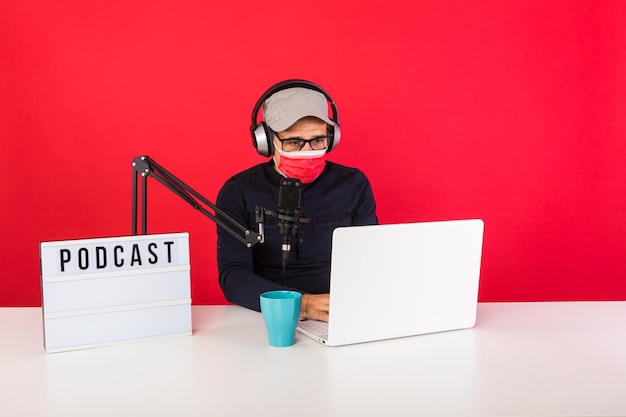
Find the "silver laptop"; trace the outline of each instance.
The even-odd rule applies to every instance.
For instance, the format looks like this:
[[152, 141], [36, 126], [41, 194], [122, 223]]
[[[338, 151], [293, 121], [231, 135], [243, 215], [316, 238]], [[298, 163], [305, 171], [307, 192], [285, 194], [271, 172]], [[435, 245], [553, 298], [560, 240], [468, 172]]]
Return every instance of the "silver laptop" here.
[[343, 227], [334, 230], [332, 241], [329, 323], [307, 320], [299, 323], [298, 331], [326, 345], [336, 346], [474, 327], [476, 316], [484, 225], [481, 219], [444, 221], [367, 226]]

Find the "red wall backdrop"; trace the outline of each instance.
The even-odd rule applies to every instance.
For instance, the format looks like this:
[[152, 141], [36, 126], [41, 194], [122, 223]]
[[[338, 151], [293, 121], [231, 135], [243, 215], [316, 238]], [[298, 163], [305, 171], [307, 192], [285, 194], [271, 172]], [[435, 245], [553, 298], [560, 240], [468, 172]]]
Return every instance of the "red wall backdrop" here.
[[[360, 167], [371, 179], [383, 223], [479, 217], [486, 223], [480, 300], [626, 300], [626, 13], [623, 1], [568, 0], [336, 2], [258, 1], [84, 1], [4, 0], [0, 5], [0, 306], [40, 305], [38, 242], [43, 241], [127, 235], [131, 232], [131, 160], [145, 153], [212, 200], [227, 177], [264, 159], [254, 152], [249, 135], [250, 112], [259, 95], [274, 82], [293, 77], [310, 79], [326, 88], [338, 104], [343, 134], [342, 145], [330, 155], [337, 162]], [[214, 225], [155, 182], [150, 197], [150, 233], [190, 231], [193, 303], [224, 303], [216, 278]]]

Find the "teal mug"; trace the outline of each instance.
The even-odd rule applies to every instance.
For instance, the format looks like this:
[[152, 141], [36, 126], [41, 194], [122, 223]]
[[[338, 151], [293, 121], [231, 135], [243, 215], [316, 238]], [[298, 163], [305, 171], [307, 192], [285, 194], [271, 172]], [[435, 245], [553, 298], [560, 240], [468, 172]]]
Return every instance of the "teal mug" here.
[[261, 310], [267, 330], [269, 342], [270, 345], [276, 347], [286, 347], [295, 344], [295, 334], [300, 315], [301, 301], [302, 294], [295, 291], [277, 290], [279, 291], [271, 291], [261, 294], [260, 299]]

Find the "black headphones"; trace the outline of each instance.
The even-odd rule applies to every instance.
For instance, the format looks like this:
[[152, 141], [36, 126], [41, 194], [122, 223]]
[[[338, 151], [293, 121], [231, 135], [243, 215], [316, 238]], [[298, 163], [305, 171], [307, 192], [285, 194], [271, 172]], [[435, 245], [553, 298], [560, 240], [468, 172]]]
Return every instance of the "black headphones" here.
[[265, 101], [274, 94], [282, 90], [299, 87], [317, 91], [323, 94], [330, 105], [332, 114], [331, 119], [335, 126], [328, 125], [328, 144], [327, 153], [337, 147], [340, 141], [341, 134], [337, 108], [331, 96], [325, 90], [313, 83], [305, 80], [295, 79], [291, 79], [278, 83], [267, 90], [259, 99], [255, 105], [252, 114], [251, 132], [253, 144], [259, 154], [263, 156], [270, 156], [274, 154], [273, 137], [273, 132], [265, 122], [258, 122], [258, 114], [261, 107]]

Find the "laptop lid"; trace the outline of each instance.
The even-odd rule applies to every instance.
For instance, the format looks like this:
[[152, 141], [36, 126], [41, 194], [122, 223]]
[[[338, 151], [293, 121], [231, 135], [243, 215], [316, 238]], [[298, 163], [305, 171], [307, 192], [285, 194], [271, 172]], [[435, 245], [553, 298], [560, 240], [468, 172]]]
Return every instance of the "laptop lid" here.
[[466, 328], [475, 325], [484, 225], [480, 219], [417, 223], [347, 227], [337, 228], [333, 234], [331, 262], [330, 307], [327, 345], [334, 346]]

